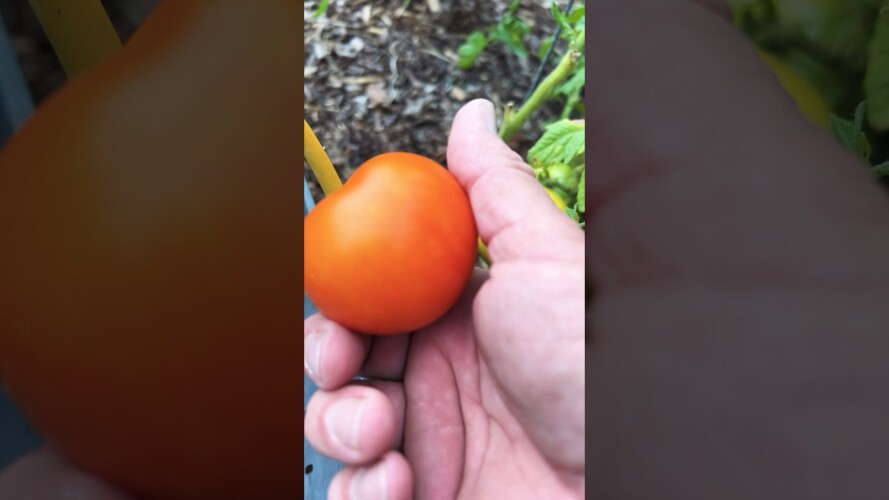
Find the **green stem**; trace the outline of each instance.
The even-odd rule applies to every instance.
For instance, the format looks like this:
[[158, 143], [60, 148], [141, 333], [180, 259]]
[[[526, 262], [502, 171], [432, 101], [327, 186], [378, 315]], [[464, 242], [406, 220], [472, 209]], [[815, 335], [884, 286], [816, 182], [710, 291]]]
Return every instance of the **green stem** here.
[[565, 106], [559, 119], [568, 119], [573, 109], [580, 99], [580, 88], [575, 91], [567, 98]]
[[535, 110], [551, 97], [557, 87], [570, 76], [580, 56], [580, 51], [584, 44], [585, 34], [581, 33], [553, 71], [546, 77], [519, 110], [505, 118], [499, 133], [503, 140], [508, 141], [519, 131]]

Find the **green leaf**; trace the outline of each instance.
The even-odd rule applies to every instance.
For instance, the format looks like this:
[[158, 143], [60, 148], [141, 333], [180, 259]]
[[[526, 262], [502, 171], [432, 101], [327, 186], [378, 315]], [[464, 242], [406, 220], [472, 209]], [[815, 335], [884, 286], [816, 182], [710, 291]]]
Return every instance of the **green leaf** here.
[[857, 155], [866, 161], [868, 160], [871, 152], [871, 148], [866, 136], [860, 127], [856, 127], [856, 123], [852, 121], [837, 117], [836, 115], [831, 115], [829, 125], [830, 130], [844, 148]]
[[871, 168], [871, 172], [878, 178], [889, 177], [889, 161], [887, 161], [876, 165]]
[[583, 21], [585, 17], [585, 7], [582, 5], [578, 5], [573, 8], [571, 12], [567, 17], [567, 22], [573, 26], [577, 26], [578, 22]]
[[528, 152], [529, 160], [533, 163], [548, 165], [556, 163], [571, 163], [578, 155], [583, 154], [585, 146], [585, 122], [581, 120], [561, 120], [548, 126], [542, 136]]
[[561, 10], [555, 1], [551, 5], [552, 14], [557, 24], [561, 27], [562, 31], [565, 36], [570, 39], [574, 38], [574, 31], [565, 14]]
[[502, 42], [520, 57], [527, 57], [527, 52], [525, 48], [523, 38], [531, 29], [528, 24], [513, 16], [506, 16], [495, 26], [490, 38]]
[[556, 88], [555, 93], [570, 96], [580, 92], [583, 88], [585, 84], [585, 71], [582, 64], [578, 64], [573, 75], [558, 87]]
[[327, 10], [329, 5], [329, 0], [322, 0], [319, 5], [316, 9], [314, 13], [314, 17], [317, 18], [324, 14]]
[[576, 221], [579, 221], [580, 219], [578, 212], [575, 207], [567, 207], [565, 211], [570, 217]]
[[860, 132], [864, 130], [864, 122], [866, 114], [867, 108], [867, 101], [862, 101], [856, 108], [854, 112], [853, 118], [853, 122], [855, 129]]
[[470, 69], [474, 64], [477, 58], [489, 43], [488, 37], [480, 31], [477, 31], [472, 33], [462, 45], [458, 49], [458, 60], [457, 64], [460, 69]]
[[870, 125], [875, 129], [881, 131], [889, 130], [889, 6], [882, 8], [876, 21], [874, 32], [869, 44], [867, 65], [864, 80], [864, 88], [865, 96], [868, 102], [868, 116]]
[[546, 55], [547, 52], [554, 41], [554, 36], [551, 35], [542, 40], [541, 44], [538, 50], [538, 59], [543, 59]]
[[577, 208], [579, 212], [584, 213], [585, 211], [585, 167], [581, 174], [581, 178], [580, 182], [578, 186], [577, 203]]

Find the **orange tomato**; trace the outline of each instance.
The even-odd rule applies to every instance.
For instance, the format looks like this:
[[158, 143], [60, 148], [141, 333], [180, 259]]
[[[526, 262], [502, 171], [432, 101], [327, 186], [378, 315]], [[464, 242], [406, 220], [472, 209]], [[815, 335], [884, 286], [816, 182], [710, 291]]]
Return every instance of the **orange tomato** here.
[[430, 324], [452, 307], [468, 282], [476, 257], [477, 231], [468, 198], [454, 177], [445, 169], [430, 159], [410, 153], [397, 152], [378, 155], [358, 168], [344, 186], [320, 201], [305, 219], [304, 268], [305, 292], [320, 311], [329, 318], [358, 332], [378, 335], [405, 333]]
[[143, 500], [297, 498], [301, 489], [302, 428], [299, 377], [302, 372], [300, 322], [301, 177], [299, 172], [298, 117], [300, 7], [290, 0], [271, 0], [246, 4], [241, 0], [171, 0], [162, 4], [122, 50], [73, 79], [43, 104], [0, 154], [0, 377], [43, 436], [75, 465], [100, 476]]

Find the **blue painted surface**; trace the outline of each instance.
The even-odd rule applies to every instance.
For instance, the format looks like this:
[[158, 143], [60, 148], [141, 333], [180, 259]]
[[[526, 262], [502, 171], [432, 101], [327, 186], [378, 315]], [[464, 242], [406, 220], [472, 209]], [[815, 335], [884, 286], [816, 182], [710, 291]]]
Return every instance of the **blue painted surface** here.
[[23, 75], [18, 64], [17, 57], [9, 39], [2, 16], [0, 16], [0, 144], [4, 143], [6, 138], [30, 115], [33, 109], [33, 103]]
[[[32, 112], [33, 103], [8, 35], [2, 17], [0, 17], [0, 148], [8, 138]], [[0, 469], [4, 468], [22, 455], [39, 447], [43, 440], [8, 397], [4, 389], [0, 386]]]
[[[305, 500], [326, 500], [329, 483], [336, 472], [343, 468], [342, 464], [320, 455], [311, 447], [308, 441], [304, 439], [304, 452], [305, 456], [304, 473]], [[317, 386], [306, 376], [304, 376], [304, 408], [312, 395], [317, 390]], [[309, 189], [308, 183], [304, 178], [304, 213], [307, 214], [315, 206]], [[308, 298], [304, 296], [304, 318], [317, 311]], [[312, 473], [305, 473], [308, 465], [312, 465]]]

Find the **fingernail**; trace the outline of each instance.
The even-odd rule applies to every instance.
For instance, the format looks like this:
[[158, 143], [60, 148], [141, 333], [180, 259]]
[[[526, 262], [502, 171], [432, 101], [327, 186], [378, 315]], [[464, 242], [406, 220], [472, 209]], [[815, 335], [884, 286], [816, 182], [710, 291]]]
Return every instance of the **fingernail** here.
[[365, 398], [349, 397], [333, 404], [327, 411], [324, 419], [328, 431], [335, 440], [354, 450], [358, 450], [359, 433], [361, 428], [361, 422], [366, 404]]
[[494, 109], [493, 104], [487, 103], [482, 106], [481, 113], [481, 118], [485, 127], [492, 132], [497, 133], [496, 118]]
[[373, 467], [359, 469], [353, 477], [350, 486], [350, 495], [353, 500], [384, 500], [388, 498], [388, 479], [386, 473], [385, 462], [381, 462]]
[[322, 347], [324, 339], [324, 334], [320, 331], [314, 331], [306, 335], [305, 342], [305, 369], [313, 380], [319, 385], [323, 382], [320, 375], [320, 363]]

